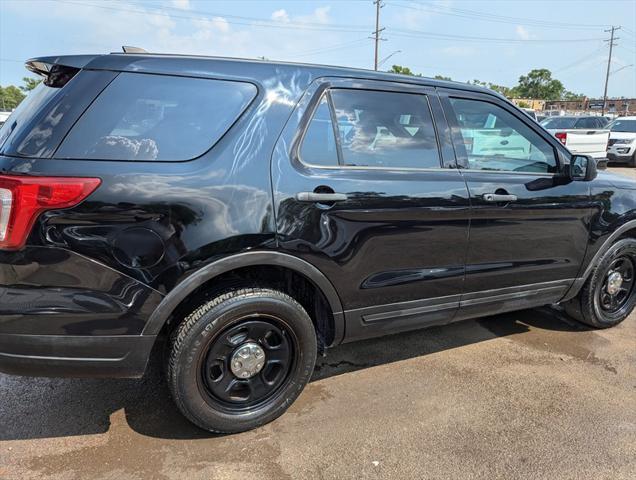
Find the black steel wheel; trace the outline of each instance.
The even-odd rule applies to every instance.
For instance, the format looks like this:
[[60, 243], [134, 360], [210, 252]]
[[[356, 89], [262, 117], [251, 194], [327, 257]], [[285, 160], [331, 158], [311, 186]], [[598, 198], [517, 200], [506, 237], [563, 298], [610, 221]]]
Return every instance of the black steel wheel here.
[[606, 312], [610, 314], [615, 314], [621, 310], [628, 302], [633, 291], [634, 283], [634, 259], [626, 255], [623, 255], [614, 259], [606, 269], [603, 281], [598, 283], [597, 291], [599, 307]]
[[172, 336], [167, 367], [168, 384], [174, 401], [183, 414], [193, 423], [206, 430], [219, 433], [233, 433], [251, 429], [273, 420], [283, 413], [295, 400], [311, 377], [316, 359], [317, 349], [315, 330], [311, 319], [301, 305], [288, 295], [275, 290], [252, 288], [227, 292], [201, 306], [184, 319]]
[[606, 328], [616, 325], [624, 320], [633, 310], [636, 304], [636, 238], [624, 238], [612, 245], [603, 255], [595, 268], [576, 297], [564, 305], [567, 312], [576, 319], [588, 325], [599, 328]]
[[293, 370], [294, 354], [298, 347], [295, 335], [282, 320], [274, 317], [266, 317], [254, 318], [248, 317], [229, 327], [211, 340], [206, 353], [202, 357], [201, 368], [201, 384], [209, 402], [228, 411], [243, 411], [271, 398], [289, 377], [289, 372]]

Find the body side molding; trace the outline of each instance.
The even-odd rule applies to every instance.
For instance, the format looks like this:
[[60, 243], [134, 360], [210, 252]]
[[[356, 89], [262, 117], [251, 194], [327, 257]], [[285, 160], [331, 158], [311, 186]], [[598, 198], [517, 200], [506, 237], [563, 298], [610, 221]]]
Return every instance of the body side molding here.
[[253, 266], [276, 266], [288, 268], [302, 275], [314, 284], [325, 295], [334, 316], [334, 344], [339, 343], [344, 334], [343, 309], [338, 295], [334, 287], [324, 274], [313, 265], [295, 256], [275, 251], [252, 251], [229, 256], [218, 260], [198, 270], [176, 286], [162, 301], [152, 314], [143, 331], [143, 335], [157, 335], [175, 308], [193, 291], [206, 282], [222, 274], [235, 269]]

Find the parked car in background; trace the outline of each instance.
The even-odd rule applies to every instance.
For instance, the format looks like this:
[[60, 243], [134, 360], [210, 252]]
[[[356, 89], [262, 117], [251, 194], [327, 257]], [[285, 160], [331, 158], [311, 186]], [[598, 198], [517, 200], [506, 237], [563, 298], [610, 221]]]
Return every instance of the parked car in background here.
[[45, 80], [23, 101], [0, 131], [0, 371], [25, 375], [141, 377], [155, 352], [163, 355], [168, 388], [181, 412], [196, 425], [213, 432], [239, 432], [265, 424], [282, 414], [296, 399], [312, 376], [317, 355], [341, 343], [510, 311], [560, 303], [576, 319], [594, 328], [609, 328], [625, 320], [636, 304], [636, 181], [599, 171], [592, 157], [574, 154], [504, 97], [488, 89], [461, 83], [354, 69], [264, 61], [137, 53], [43, 57], [30, 60], [27, 67]]
[[522, 111], [526, 113], [529, 117], [536, 121], [538, 121], [536, 112], [535, 111], [535, 110], [528, 108], [521, 108]]
[[607, 148], [609, 137], [609, 131], [606, 127], [608, 121], [604, 117], [596, 116], [559, 116], [544, 119], [540, 124], [560, 141], [569, 150], [573, 153], [578, 154], [590, 155], [599, 163], [605, 165], [607, 161]]
[[11, 113], [12, 112], [4, 111], [0, 111], [0, 128], [4, 124], [9, 117]]
[[636, 116], [620, 117], [611, 122], [608, 126], [610, 130], [610, 136], [608, 144], [607, 156], [609, 161], [626, 164], [636, 168]]

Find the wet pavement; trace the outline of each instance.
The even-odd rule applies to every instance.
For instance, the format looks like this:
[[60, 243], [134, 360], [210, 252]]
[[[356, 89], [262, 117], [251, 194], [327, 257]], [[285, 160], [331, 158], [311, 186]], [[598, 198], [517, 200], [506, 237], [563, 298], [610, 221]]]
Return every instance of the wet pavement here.
[[[340, 346], [320, 360], [313, 379], [296, 403], [280, 419], [255, 431], [229, 436], [211, 436], [190, 425], [176, 412], [157, 368], [140, 380], [85, 380], [24, 378], [0, 375], [0, 479], [287, 479], [404, 478], [636, 479], [636, 313], [613, 330], [591, 330], [549, 309], [534, 309]], [[636, 177], [636, 169], [623, 169]]]
[[33, 379], [0, 375], [0, 479], [212, 479], [475, 478], [579, 478], [636, 479], [636, 314], [612, 330], [589, 330], [544, 308], [470, 321], [338, 347], [320, 361], [313, 380], [295, 404], [279, 420], [254, 431], [232, 436], [210, 436], [187, 423], [174, 409], [157, 369], [141, 380], [97, 380]]

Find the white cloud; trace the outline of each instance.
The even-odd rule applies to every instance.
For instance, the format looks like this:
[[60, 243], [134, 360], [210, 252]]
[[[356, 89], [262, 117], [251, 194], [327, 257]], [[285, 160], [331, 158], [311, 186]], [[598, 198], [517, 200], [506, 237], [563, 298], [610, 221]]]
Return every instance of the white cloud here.
[[528, 31], [525, 27], [521, 25], [517, 25], [515, 29], [516, 34], [522, 39], [527, 41], [530, 37], [530, 33]]
[[414, 2], [410, 3], [408, 9], [401, 9], [399, 13], [395, 17], [398, 24], [401, 24], [410, 29], [417, 29], [430, 22], [431, 19], [437, 15], [436, 9], [444, 9], [449, 7], [453, 4], [453, 0], [435, 0], [429, 5], [435, 9], [433, 10], [426, 9], [426, 5]]
[[274, 11], [271, 16], [271, 19], [275, 21], [281, 21], [287, 23], [290, 21], [289, 15], [288, 14], [285, 9], [281, 9]]
[[307, 22], [312, 21], [319, 23], [329, 23], [329, 13], [332, 7], [328, 6], [323, 7], [319, 7], [315, 9], [312, 15], [305, 17], [297, 17], [300, 22], [307, 21]]
[[[55, 22], [67, 37], [83, 39], [81, 43], [74, 42], [62, 51], [52, 50], [45, 40], [33, 42], [33, 51], [28, 51], [27, 56], [119, 51], [120, 45], [134, 45], [155, 53], [174, 53], [255, 58], [263, 56], [270, 59], [322, 61], [328, 64], [332, 54], [328, 51], [325, 55], [294, 57], [299, 53], [319, 50], [322, 46], [347, 41], [349, 37], [335, 32], [328, 37], [308, 24], [328, 24], [331, 20], [329, 6], [319, 7], [305, 14], [294, 15], [289, 10], [279, 9], [271, 15], [271, 19], [297, 24], [308, 23], [307, 28], [273, 28], [259, 25], [269, 25], [272, 21], [235, 24], [223, 16], [208, 17], [190, 12], [183, 14], [165, 13], [128, 0], [102, 8], [103, 3], [91, 0], [87, 0], [81, 4], [57, 3], [55, 9], [40, 8], [43, 3], [35, 0], [31, 2], [7, 2], [8, 8], [30, 22]], [[189, 6], [188, 2], [181, 2], [182, 7]]]
[[189, 10], [191, 8], [190, 1], [191, 0], [172, 0], [172, 5], [177, 8], [185, 10]]

